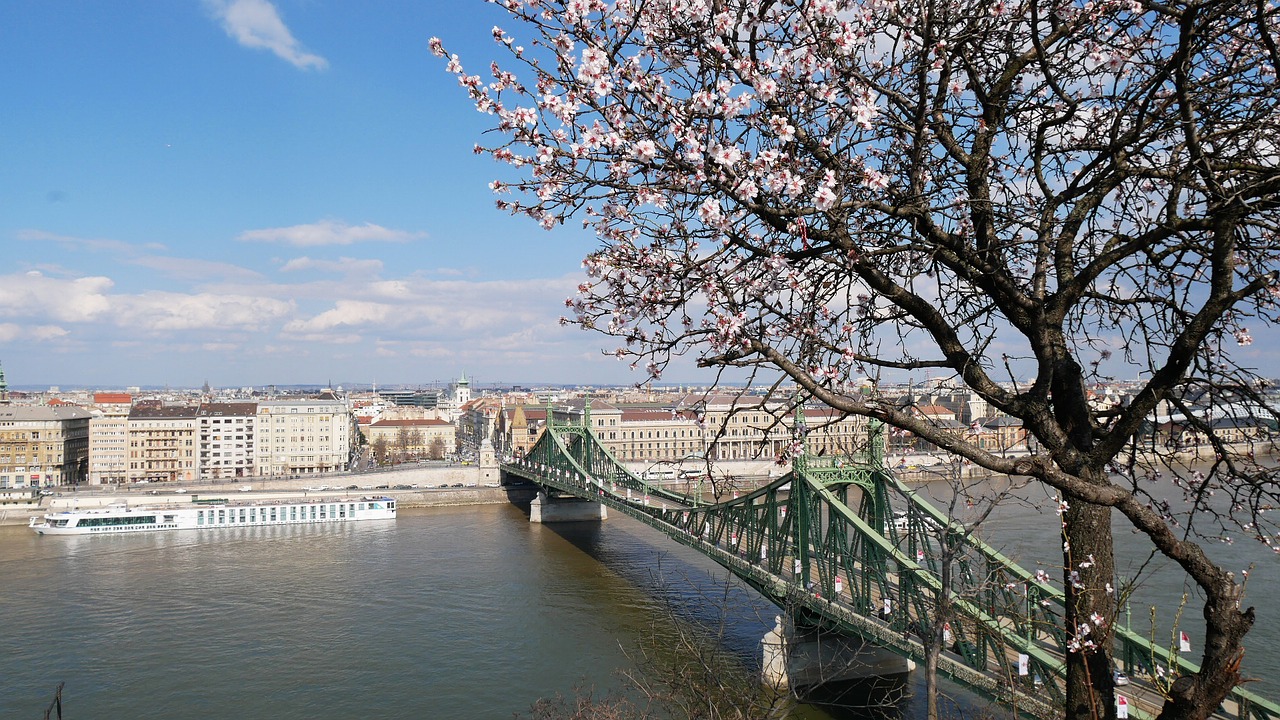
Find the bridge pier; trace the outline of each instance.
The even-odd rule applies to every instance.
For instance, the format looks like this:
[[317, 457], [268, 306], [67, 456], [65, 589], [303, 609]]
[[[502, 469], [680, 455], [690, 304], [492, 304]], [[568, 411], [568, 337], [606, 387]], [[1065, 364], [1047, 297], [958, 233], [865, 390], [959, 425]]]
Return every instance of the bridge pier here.
[[770, 686], [779, 689], [800, 689], [817, 686], [826, 683], [907, 673], [916, 665], [910, 660], [861, 638], [842, 635], [831, 632], [822, 633], [797, 629], [792, 621], [779, 616], [775, 628], [766, 634], [761, 642], [763, 655], [762, 680]]
[[545, 489], [540, 489], [536, 497], [530, 502], [530, 522], [537, 523], [600, 521], [607, 519], [607, 509], [603, 504], [577, 498], [562, 498], [550, 496]]

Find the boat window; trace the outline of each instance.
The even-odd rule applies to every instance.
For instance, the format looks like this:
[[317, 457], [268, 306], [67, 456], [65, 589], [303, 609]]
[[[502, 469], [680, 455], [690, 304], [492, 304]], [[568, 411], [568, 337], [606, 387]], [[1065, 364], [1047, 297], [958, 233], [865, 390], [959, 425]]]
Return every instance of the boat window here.
[[270, 520], [273, 521], [273, 522], [277, 520], [277, 513], [276, 508], [272, 507], [270, 511]]
[[218, 510], [218, 523], [225, 523], [225, 510]]
[[80, 519], [77, 526], [100, 527], [123, 526], [130, 526], [152, 524], [156, 523], [156, 516], [152, 515], [139, 515], [137, 516], [96, 517]]
[[339, 517], [345, 518], [347, 514], [347, 506], [344, 504], [339, 506]]
[[204, 525], [204, 511], [200, 510], [202, 511], [197, 511], [197, 525]]
[[290, 520], [297, 520], [297, 510], [296, 506], [291, 506], [289, 509]]
[[361, 511], [365, 510], [365, 503], [359, 503], [357, 508], [360, 512]]
[[329, 507], [330, 517], [333, 518], [337, 517], [337, 509], [335, 505], [330, 505]]
[[243, 507], [239, 511], [239, 520], [242, 524], [246, 519], [246, 511]]

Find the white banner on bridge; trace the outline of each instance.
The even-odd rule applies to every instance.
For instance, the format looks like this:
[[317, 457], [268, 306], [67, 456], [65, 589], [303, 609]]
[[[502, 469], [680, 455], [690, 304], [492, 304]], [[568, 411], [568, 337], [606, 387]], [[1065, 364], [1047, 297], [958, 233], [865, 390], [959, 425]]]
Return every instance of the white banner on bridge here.
[[1180, 652], [1191, 652], [1191, 647], [1190, 640], [1188, 634], [1184, 631], [1180, 631], [1179, 636], [1179, 646]]
[[1029, 675], [1029, 655], [1025, 654], [1019, 654], [1018, 659], [1018, 674], [1021, 676], [1025, 676]]
[[1129, 716], [1129, 706], [1128, 699], [1122, 695], [1116, 695], [1116, 714], [1117, 720], [1126, 720]]

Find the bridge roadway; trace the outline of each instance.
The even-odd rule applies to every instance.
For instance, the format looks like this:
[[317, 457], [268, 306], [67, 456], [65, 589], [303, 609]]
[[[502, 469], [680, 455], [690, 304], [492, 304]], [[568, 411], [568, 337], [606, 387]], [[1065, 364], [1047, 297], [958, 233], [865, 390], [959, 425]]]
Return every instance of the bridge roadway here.
[[[798, 455], [790, 473], [738, 498], [714, 503], [646, 482], [615, 461], [590, 433], [588, 414], [582, 426], [553, 425], [526, 457], [501, 467], [504, 478], [518, 477], [561, 496], [595, 502], [624, 513], [707, 555], [761, 592], [803, 624], [860, 637], [919, 662], [926, 656], [921, 635], [932, 633], [937, 597], [949, 597], [948, 642], [939, 659], [939, 670], [969, 688], [1034, 717], [1061, 718], [1064, 699], [1064, 593], [1005, 558], [917, 496], [883, 469], [883, 444], [862, 458], [831, 460]], [[1195, 672], [1195, 665], [1125, 629], [1115, 628], [1115, 657], [1132, 682], [1115, 690], [1126, 700], [1128, 716], [1141, 720], [1157, 716], [1175, 672], [1152, 673], [1150, 668]], [[1280, 720], [1280, 707], [1238, 687], [1215, 717], [1244, 720]], [[943, 588], [942, 564], [951, 565], [951, 586]]]

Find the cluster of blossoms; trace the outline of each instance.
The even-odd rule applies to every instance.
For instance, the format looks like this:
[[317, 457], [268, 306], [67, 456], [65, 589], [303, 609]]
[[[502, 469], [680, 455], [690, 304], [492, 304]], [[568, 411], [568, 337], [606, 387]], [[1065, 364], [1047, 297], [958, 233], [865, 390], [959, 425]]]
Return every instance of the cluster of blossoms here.
[[[1098, 645], [1093, 634], [1095, 627], [1086, 621], [1078, 624], [1075, 632], [1068, 638], [1067, 645], [1068, 650], [1072, 652], [1078, 652], [1089, 653], [1098, 649]], [[1093, 617], [1097, 619], [1095, 623], [1103, 619], [1095, 613]], [[1100, 631], [1101, 627], [1096, 628]]]

